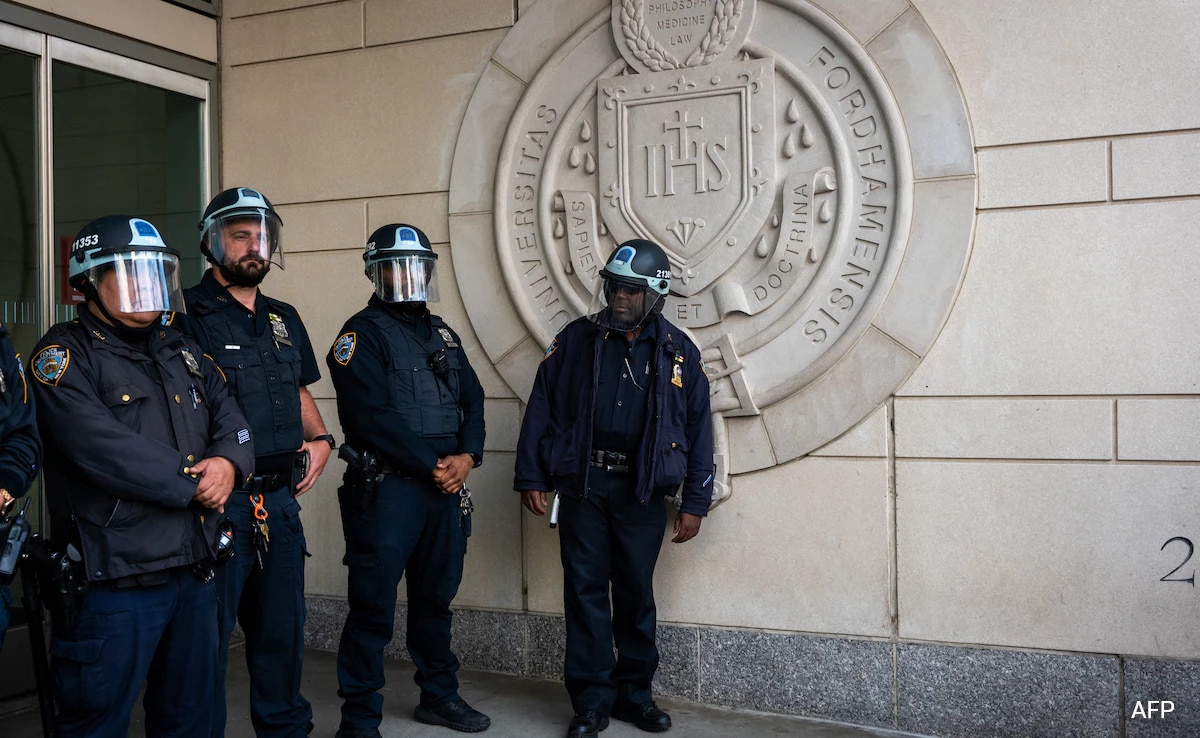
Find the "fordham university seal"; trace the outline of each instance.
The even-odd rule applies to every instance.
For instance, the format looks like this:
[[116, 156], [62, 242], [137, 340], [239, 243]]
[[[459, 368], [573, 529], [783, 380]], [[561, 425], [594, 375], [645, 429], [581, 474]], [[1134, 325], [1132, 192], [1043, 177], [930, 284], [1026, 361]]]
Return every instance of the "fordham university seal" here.
[[[729, 494], [728, 476], [799, 458], [850, 430], [894, 392], [927, 352], [951, 308], [969, 251], [974, 219], [974, 158], [962, 100], [940, 48], [914, 9], [884, 18], [840, 19], [803, 0], [539, 0], [515, 26], [493, 57], [471, 101], [456, 152], [450, 192], [451, 237], [458, 280], [484, 349], [518, 396], [526, 396], [538, 361], [558, 330], [585, 310], [600, 267], [621, 240], [646, 237], [665, 247], [674, 273], [665, 315], [691, 333], [702, 350], [712, 382], [718, 461], [717, 500]], [[864, 47], [847, 26], [873, 41]]]

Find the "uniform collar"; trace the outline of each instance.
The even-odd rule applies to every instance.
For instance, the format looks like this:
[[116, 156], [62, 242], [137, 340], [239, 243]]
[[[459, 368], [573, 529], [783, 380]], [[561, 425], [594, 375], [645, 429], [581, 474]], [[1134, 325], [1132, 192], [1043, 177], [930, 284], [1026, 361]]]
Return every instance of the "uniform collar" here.
[[[216, 279], [211, 266], [201, 278], [200, 287], [214, 299], [220, 307], [236, 306], [242, 310], [248, 312], [244, 306], [234, 298], [226, 286], [222, 284]], [[268, 307], [261, 289], [256, 288], [255, 309], [255, 314], [264, 314]]]

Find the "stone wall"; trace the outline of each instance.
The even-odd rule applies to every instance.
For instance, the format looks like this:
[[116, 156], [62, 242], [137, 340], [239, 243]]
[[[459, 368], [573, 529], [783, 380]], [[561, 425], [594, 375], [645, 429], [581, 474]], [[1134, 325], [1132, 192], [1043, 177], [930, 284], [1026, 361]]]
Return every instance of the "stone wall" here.
[[[877, 320], [880, 345], [901, 349], [864, 357], [858, 379], [779, 419], [730, 418], [730, 494], [691, 544], [665, 547], [656, 577], [664, 656], [658, 691], [697, 700], [949, 736], [1188, 736], [1200, 733], [1200, 637], [1194, 628], [1199, 602], [1195, 582], [1191, 543], [1200, 539], [1197, 285], [1200, 261], [1189, 249], [1200, 212], [1200, 95], [1200, 17], [1189, 2], [819, 0], [814, 3], [883, 69], [916, 153], [913, 233], [904, 256], [910, 273], [928, 274], [962, 258], [948, 285], [911, 280], [888, 296], [927, 316], [928, 346]], [[472, 477], [478, 510], [459, 605], [455, 642], [467, 666], [554, 678], [561, 667], [561, 576], [554, 533], [522, 511], [509, 487], [531, 341], [495, 349], [512, 295], [494, 259], [491, 196], [455, 189], [496, 166], [493, 149], [508, 124], [471, 113], [480, 79], [520, 97], [539, 69], [504, 65], [505, 41], [518, 19], [567, 31], [582, 26], [608, 3], [578, 0], [416, 2], [407, 0], [223, 0], [221, 23], [221, 183], [256, 185], [283, 207], [287, 270], [268, 279], [267, 291], [298, 306], [320, 351], [371, 292], [358, 256], [370, 230], [399, 219], [423, 226], [440, 252], [441, 313], [462, 335], [487, 393], [488, 457]], [[333, 647], [346, 586], [335, 494], [341, 462], [333, 462], [318, 489], [304, 498], [313, 645]], [[859, 402], [899, 362], [907, 362], [894, 385], [812, 453], [788, 454], [789, 441]], [[970, 129], [950, 133], [938, 123], [960, 93]], [[965, 143], [974, 153], [963, 170], [945, 172], [938, 156]], [[1139, 702], [1173, 700], [1176, 712], [1155, 721], [1137, 716]], [[313, 389], [326, 420], [337, 426], [332, 386], [325, 379]], [[558, 49], [558, 36], [540, 40], [542, 59]], [[949, 315], [919, 308], [945, 300]], [[967, 239], [945, 235], [966, 223]]]

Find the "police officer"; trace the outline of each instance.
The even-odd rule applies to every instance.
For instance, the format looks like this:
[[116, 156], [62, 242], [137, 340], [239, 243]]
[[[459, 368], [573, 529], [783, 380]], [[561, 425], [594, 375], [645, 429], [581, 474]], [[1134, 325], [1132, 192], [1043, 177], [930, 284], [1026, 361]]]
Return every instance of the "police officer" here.
[[664, 498], [682, 485], [682, 503], [671, 541], [682, 544], [696, 535], [711, 503], [713, 464], [709, 387], [696, 346], [683, 332], [660, 315], [669, 288], [670, 265], [662, 248], [644, 239], [621, 243], [603, 268], [589, 314], [570, 323], [554, 338], [539, 368], [525, 414], [518, 443], [514, 488], [522, 493], [524, 506], [538, 516], [545, 514], [550, 490], [560, 496], [559, 524], [567, 636], [564, 675], [575, 713], [567, 734], [571, 738], [594, 736], [608, 726], [610, 715], [650, 732], [666, 731], [671, 725], [670, 717], [653, 703], [651, 685], [660, 657], [655, 643], [656, 613], [651, 581], [666, 525]]
[[311, 730], [312, 707], [300, 692], [306, 610], [304, 595], [305, 543], [297, 497], [313, 487], [335, 445], [307, 388], [321, 377], [306, 329], [293, 306], [265, 295], [258, 289], [274, 260], [282, 266], [282, 222], [269, 200], [255, 189], [239, 187], [220, 192], [209, 204], [202, 217], [200, 249], [211, 266], [197, 285], [185, 291], [188, 313], [185, 328], [216, 361], [249, 422], [257, 455], [253, 476], [232, 495], [225, 508], [237, 531], [237, 555], [217, 573], [220, 641], [212, 736], [223, 736], [226, 722], [225, 675], [231, 633], [237, 621], [246, 635], [245, 654], [249, 673], [251, 719], [257, 736], [299, 737]]
[[339, 496], [346, 550], [349, 612], [339, 646], [337, 671], [343, 699], [340, 738], [377, 737], [382, 715], [383, 653], [393, 634], [397, 584], [407, 575], [407, 646], [414, 663], [421, 696], [414, 716], [417, 721], [467, 732], [484, 731], [491, 719], [468, 706], [458, 694], [458, 660], [451, 651], [451, 602], [460, 584], [470, 524], [470, 499], [466, 484], [471, 469], [481, 463], [484, 438], [483, 391], [456, 334], [425, 305], [437, 299], [436, 256], [425, 233], [407, 224], [390, 224], [373, 232], [365, 249], [365, 271], [376, 289], [366, 308], [349, 318], [327, 357], [346, 440], [345, 454], [352, 457]]
[[171, 325], [174, 310], [182, 308], [178, 253], [166, 246], [154, 225], [137, 217], [113, 214], [88, 223], [77, 235], [68, 258], [69, 283], [86, 296], [75, 320], [53, 326], [37, 344], [29, 366], [37, 399], [38, 422], [46, 447], [45, 486], [54, 538], [69, 540], [89, 585], [72, 624], [61, 611], [54, 619], [50, 649], [59, 737], [126, 734], [132, 709], [144, 682], [147, 735], [203, 737], [209, 735], [217, 643], [216, 601], [211, 564], [222, 546], [223, 507], [236, 482], [253, 468], [254, 452], [247, 424], [218, 369], [194, 342]]
[[[27, 385], [20, 360], [10, 340], [8, 328], [0, 322], [0, 518], [15, 511], [16, 498], [23, 496], [34, 480], [41, 461], [42, 448], [36, 427], [34, 404]], [[9, 586], [0, 584], [0, 649], [3, 648], [12, 600]], [[0, 538], [0, 553], [4, 550], [5, 541]]]

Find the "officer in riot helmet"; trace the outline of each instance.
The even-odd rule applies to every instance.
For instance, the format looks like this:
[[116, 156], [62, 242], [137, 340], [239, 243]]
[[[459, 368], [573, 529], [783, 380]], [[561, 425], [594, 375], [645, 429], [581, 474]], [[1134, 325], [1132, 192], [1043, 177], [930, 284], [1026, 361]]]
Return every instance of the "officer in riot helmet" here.
[[[347, 321], [327, 357], [346, 440], [343, 457], [350, 461], [338, 495], [345, 539], [349, 610], [338, 650], [339, 695], [343, 697], [339, 738], [377, 738], [382, 717], [383, 651], [393, 636], [396, 589], [402, 576], [406, 578], [408, 599], [407, 646], [416, 668], [420, 699], [414, 715], [416, 721], [475, 733], [489, 728], [491, 719], [470, 707], [458, 694], [458, 661], [451, 649], [451, 602], [460, 585], [473, 505], [467, 483], [470, 471], [481, 463], [484, 439], [483, 390], [456, 333], [441, 318], [430, 313], [426, 303], [437, 300], [437, 256], [423, 231], [407, 224], [389, 224], [371, 234], [364, 253], [365, 271], [375, 290], [366, 307]], [[363, 473], [365, 459], [371, 460], [371, 472]]]
[[56, 736], [124, 735], [143, 683], [146, 733], [154, 735], [206, 735], [210, 728], [217, 639], [213, 568], [227, 542], [223, 509], [236, 481], [253, 470], [254, 454], [249, 429], [218, 368], [203, 353], [199, 345], [171, 325], [183, 304], [179, 280], [179, 257], [149, 221], [125, 215], [111, 215], [91, 222], [78, 233], [67, 258], [70, 284], [86, 297], [74, 320], [53, 326], [36, 345], [29, 367], [46, 454], [45, 483], [53, 538], [78, 553], [77, 579], [88, 583], [81, 599], [52, 612], [51, 670], [58, 710]]
[[602, 327], [622, 331], [637, 331], [655, 319], [662, 311], [669, 289], [671, 270], [666, 254], [653, 242], [634, 240], [614, 252], [601, 271], [599, 289], [594, 292], [588, 315], [591, 320]]
[[257, 455], [253, 475], [240, 484], [227, 503], [227, 513], [237, 532], [237, 555], [217, 573], [219, 645], [217, 682], [213, 707], [213, 738], [224, 735], [226, 719], [225, 675], [232, 629], [239, 623], [245, 636], [245, 656], [250, 677], [250, 717], [257, 735], [302, 738], [312, 729], [312, 707], [300, 692], [306, 609], [304, 593], [305, 541], [297, 498], [313, 488], [335, 446], [308, 387], [322, 376], [307, 331], [295, 307], [264, 294], [259, 287], [274, 263], [282, 268], [282, 221], [269, 199], [253, 188], [235, 186], [216, 195], [205, 210], [200, 225], [200, 249], [210, 265], [198, 284], [184, 292], [188, 307], [184, 328], [220, 366], [249, 423]]
[[657, 244], [642, 239], [619, 244], [603, 267], [588, 314], [567, 325], [554, 339], [538, 369], [518, 440], [514, 485], [527, 509], [539, 516], [547, 513], [547, 494], [554, 492], [563, 565], [566, 632], [564, 679], [576, 715], [568, 726], [567, 738], [590, 738], [608, 727], [610, 716], [654, 733], [671, 728], [671, 718], [654, 703], [650, 686], [658, 664], [653, 575], [667, 519], [664, 500], [682, 486], [682, 504], [674, 523], [674, 544], [694, 538], [710, 505], [714, 465], [708, 384], [697, 347], [684, 332], [661, 316], [671, 277], [669, 258]]

